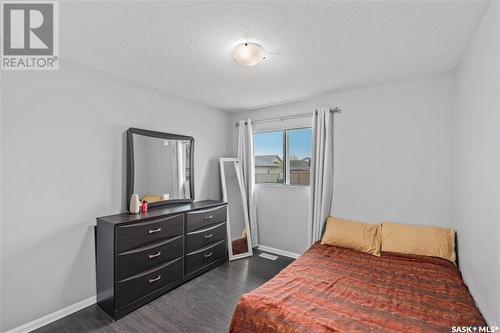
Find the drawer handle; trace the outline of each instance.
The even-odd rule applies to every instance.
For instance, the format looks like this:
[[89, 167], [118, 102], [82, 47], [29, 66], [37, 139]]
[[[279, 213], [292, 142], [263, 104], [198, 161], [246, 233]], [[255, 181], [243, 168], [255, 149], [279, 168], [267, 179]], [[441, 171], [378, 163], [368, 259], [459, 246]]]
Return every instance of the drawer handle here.
[[151, 234], [159, 232], [162, 230], [160, 226], [159, 228], [153, 230], [149, 230], [149, 234]]
[[205, 219], [208, 220], [213, 219], [213, 215], [208, 215], [210, 216], [205, 216]]
[[205, 259], [206, 258], [210, 258], [208, 257], [212, 256], [213, 252], [208, 252], [210, 253], [204, 254]]
[[151, 254], [149, 255], [149, 259], [151, 259], [157, 257], [161, 255], [161, 251], [159, 251], [155, 254]]
[[212, 233], [208, 235], [204, 235], [204, 238], [207, 239], [213, 237], [213, 234]]
[[159, 274], [158, 277], [157, 277], [153, 279], [149, 279], [149, 283], [153, 283], [161, 279], [161, 274]]

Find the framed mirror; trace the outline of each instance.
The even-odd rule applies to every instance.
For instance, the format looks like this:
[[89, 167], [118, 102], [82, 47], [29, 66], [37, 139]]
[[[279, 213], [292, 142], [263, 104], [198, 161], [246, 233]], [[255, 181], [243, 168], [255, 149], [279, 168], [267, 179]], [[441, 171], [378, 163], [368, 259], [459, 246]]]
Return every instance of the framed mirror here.
[[253, 254], [250, 233], [248, 212], [246, 196], [243, 181], [241, 167], [238, 158], [219, 158], [220, 167], [223, 201], [228, 203], [227, 226], [229, 260], [237, 259], [254, 255]]
[[133, 128], [129, 128], [127, 132], [127, 196], [126, 200], [127, 206], [132, 194], [138, 194], [141, 201], [147, 201], [149, 206], [154, 206], [172, 203], [189, 202], [194, 201], [194, 141], [193, 137]]

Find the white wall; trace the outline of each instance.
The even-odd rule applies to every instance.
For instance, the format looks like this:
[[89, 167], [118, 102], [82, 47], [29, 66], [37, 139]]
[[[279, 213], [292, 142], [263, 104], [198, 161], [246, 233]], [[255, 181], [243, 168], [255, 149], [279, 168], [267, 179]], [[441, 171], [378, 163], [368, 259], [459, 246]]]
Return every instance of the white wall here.
[[454, 109], [455, 169], [455, 217], [458, 239], [460, 260], [463, 277], [483, 314], [490, 323], [500, 323], [500, 308], [499, 304], [500, 294], [500, 36], [500, 2], [492, 2], [467, 49], [456, 75], [456, 85]]
[[[452, 223], [452, 83], [453, 76], [450, 74], [428, 79], [396, 83], [345, 92], [326, 94], [304, 101], [236, 114], [232, 121], [245, 118], [257, 119], [308, 112], [323, 106], [341, 106], [342, 114], [335, 115], [335, 159], [334, 204], [332, 214], [341, 217], [376, 223], [388, 220], [404, 223], [436, 225], [450, 227]], [[260, 241], [263, 245], [288, 251], [302, 253], [307, 247], [307, 227], [308, 189], [265, 186], [257, 186], [257, 198]], [[280, 122], [266, 124], [265, 129], [310, 125], [310, 118], [292, 120], [287, 124]]]
[[291, 252], [297, 254], [302, 254], [308, 248], [307, 239], [308, 232], [307, 227], [309, 193], [309, 187], [292, 186], [288, 187], [276, 185], [256, 185], [259, 243], [262, 245]]
[[1, 236], [2, 294], [1, 298], [2, 330], [8, 330], [95, 295], [95, 269], [93, 228], [95, 217], [120, 212], [123, 208], [125, 185], [125, 141], [124, 132], [129, 126], [195, 136], [195, 199], [220, 198], [218, 164], [217, 159], [230, 151], [229, 116], [225, 113], [175, 96], [144, 88], [86, 68], [63, 62], [59, 71], [47, 72], [2, 72], [1, 147], [2, 207], [9, 207], [1, 212], [2, 231]]

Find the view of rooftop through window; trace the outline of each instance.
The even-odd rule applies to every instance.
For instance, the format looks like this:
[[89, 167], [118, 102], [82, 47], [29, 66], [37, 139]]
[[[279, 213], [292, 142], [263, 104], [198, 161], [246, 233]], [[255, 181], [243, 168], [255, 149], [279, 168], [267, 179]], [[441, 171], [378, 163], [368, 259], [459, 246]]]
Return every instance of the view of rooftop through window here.
[[273, 132], [254, 133], [255, 176], [255, 183], [277, 183], [284, 184], [284, 174], [285, 172], [283, 160], [284, 152], [283, 154], [284, 146], [284, 131], [277, 131]]
[[309, 185], [311, 157], [311, 144], [312, 128], [302, 128], [279, 131], [256, 133], [254, 135], [255, 175], [255, 179], [256, 183], [270, 183], [292, 185]]

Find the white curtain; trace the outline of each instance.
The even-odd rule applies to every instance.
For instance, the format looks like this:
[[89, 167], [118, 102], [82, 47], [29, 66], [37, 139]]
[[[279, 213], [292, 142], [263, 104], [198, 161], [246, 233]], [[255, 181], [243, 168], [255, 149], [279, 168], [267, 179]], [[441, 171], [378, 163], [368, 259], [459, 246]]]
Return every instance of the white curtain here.
[[172, 191], [170, 199], [180, 199], [180, 190], [179, 184], [181, 180], [180, 175], [180, 170], [181, 166], [179, 164], [179, 157], [178, 140], [168, 140], [169, 145], [171, 145], [172, 168]]
[[176, 187], [178, 190], [178, 197], [175, 198], [183, 199], [186, 198], [184, 191], [184, 186], [185, 178], [184, 180], [185, 171], [185, 167], [184, 163], [185, 159], [185, 153], [184, 155], [185, 150], [184, 143], [179, 140], [173, 140], [176, 144], [175, 149], [176, 147], [177, 153], [177, 180]]
[[324, 224], [327, 218], [330, 214], [333, 198], [333, 178], [334, 148], [334, 116], [328, 107], [320, 110], [315, 111], [313, 115], [312, 143], [311, 178], [310, 185], [309, 230], [309, 242], [311, 246], [316, 241], [321, 239]]
[[258, 239], [257, 214], [256, 211], [255, 188], [255, 169], [253, 153], [253, 130], [251, 120], [240, 120], [238, 123], [238, 151], [237, 156], [241, 164], [246, 192], [248, 210], [250, 226], [250, 232], [253, 248], [259, 244]]

